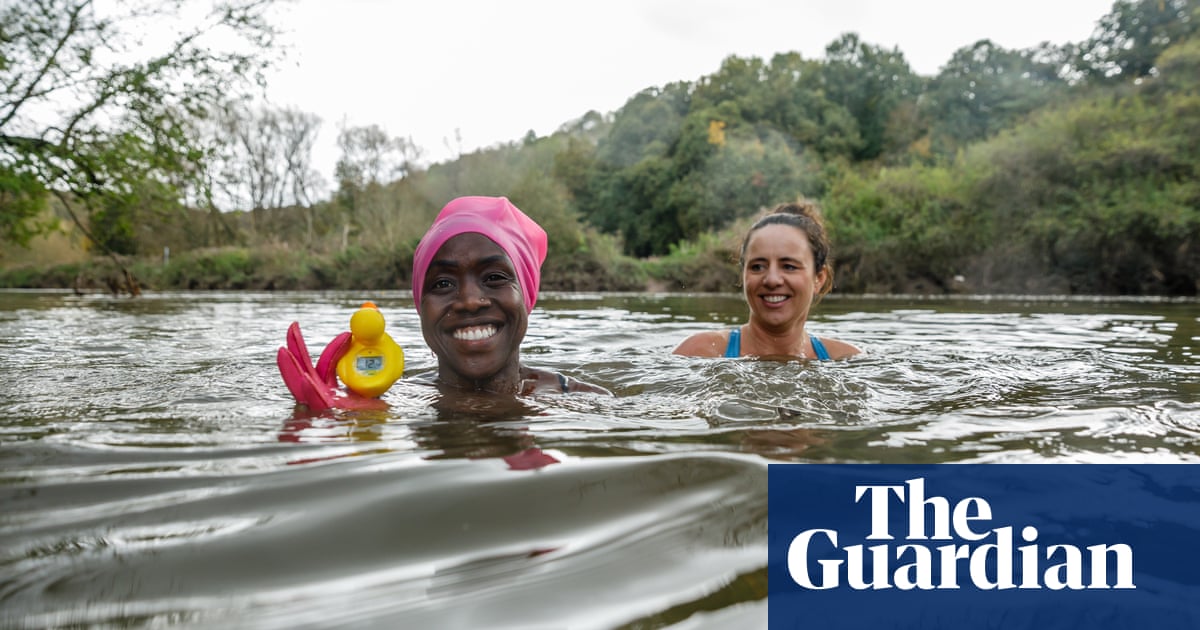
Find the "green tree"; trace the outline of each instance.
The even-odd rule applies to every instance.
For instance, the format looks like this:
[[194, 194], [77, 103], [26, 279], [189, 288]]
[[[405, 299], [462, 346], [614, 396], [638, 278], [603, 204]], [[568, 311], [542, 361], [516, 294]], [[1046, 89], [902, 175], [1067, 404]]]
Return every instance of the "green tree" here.
[[[772, 127], [788, 137], [804, 151], [815, 150], [817, 154], [826, 158], [849, 158], [862, 147], [862, 141], [857, 122], [844, 107], [829, 102], [823, 87], [824, 66], [821, 62], [805, 60], [797, 53], [776, 54], [764, 72], [759, 98], [763, 101], [759, 123]], [[756, 111], [757, 107], [750, 107], [748, 111]]]
[[857, 123], [862, 142], [853, 157], [859, 160], [867, 160], [879, 157], [887, 146], [886, 134], [893, 111], [904, 101], [915, 100], [922, 90], [922, 79], [913, 73], [899, 48], [888, 50], [862, 42], [856, 34], [848, 33], [828, 45], [826, 49], [826, 63], [823, 69], [823, 89], [827, 99], [832, 103], [845, 109]]
[[[126, 215], [113, 208], [134, 205], [140, 190], [176, 187], [181, 180], [198, 180], [205, 154], [198, 146], [195, 122], [261, 74], [276, 35], [265, 15], [273, 0], [222, 0], [207, 15], [198, 15], [194, 5], [180, 0], [133, 0], [100, 4], [90, 0], [26, 0], [3, 3], [0, 13], [0, 173], [7, 186], [0, 198], [5, 238], [23, 242], [42, 228], [31, 224], [31, 200], [51, 193], [85, 234], [92, 223]], [[101, 237], [91, 239], [110, 254], [116, 253]]]
[[1026, 50], [1007, 50], [988, 40], [981, 40], [972, 45], [957, 50], [932, 81], [925, 93], [924, 112], [932, 127], [933, 142], [939, 152], [950, 155], [968, 144], [987, 138], [1002, 129], [1010, 127], [1026, 114], [1048, 103], [1065, 90], [1067, 84], [1058, 74], [1060, 66], [1054, 62], [1059, 56], [1054, 49], [1044, 47]]
[[50, 221], [37, 222], [36, 219], [44, 213], [47, 207], [47, 192], [42, 181], [33, 173], [19, 169], [16, 164], [0, 163], [0, 239], [25, 246], [33, 237], [52, 228], [54, 224]]
[[1193, 0], [1117, 0], [1110, 12], [1100, 20], [1093, 35], [1079, 46], [1075, 62], [1084, 75], [1093, 80], [1131, 80], [1151, 74], [1157, 58], [1169, 47], [1193, 35], [1200, 26], [1200, 9]]
[[[783, 134], [804, 150], [814, 149], [826, 157], [852, 157], [864, 147], [858, 123], [845, 104], [834, 103], [827, 97], [826, 80], [827, 68], [822, 62], [804, 60], [797, 52], [777, 54], [768, 65], [756, 58], [727, 57], [718, 72], [697, 81], [688, 116], [689, 120], [699, 114], [722, 122], [732, 129], [742, 122], [750, 123], [761, 130], [770, 130]], [[837, 91], [839, 97], [848, 96]]]
[[843, 172], [834, 182], [824, 205], [837, 255], [837, 276], [840, 284], [858, 291], [904, 292], [910, 281], [917, 280], [945, 289], [951, 277], [963, 271], [973, 253], [981, 247], [989, 226], [987, 217], [972, 213], [965, 202], [968, 181], [959, 170], [916, 164], [902, 168], [881, 170], [875, 178], [867, 179], [852, 171]]
[[[1200, 92], [1200, 38], [1195, 38], [1167, 49], [1159, 58], [1156, 64], [1160, 74], [1155, 81], [1147, 85], [1147, 92], [1154, 94], [1161, 93], [1168, 94], [1175, 92], [1182, 94], [1189, 92]], [[1196, 134], [1180, 134], [1185, 138], [1196, 139]]]
[[661, 89], [646, 89], [634, 96], [615, 114], [612, 125], [607, 135], [599, 141], [596, 154], [599, 160], [616, 167], [629, 167], [648, 157], [659, 157], [666, 154], [678, 139], [681, 123], [689, 108], [688, 86], [684, 84], [673, 84]]
[[1072, 292], [1137, 294], [1158, 293], [1196, 295], [1200, 271], [1200, 203], [1200, 150], [1195, 140], [1200, 132], [1200, 98], [1194, 92], [1169, 90], [1172, 72], [1181, 71], [1193, 85], [1196, 66], [1183, 62], [1192, 46], [1185, 42], [1164, 52], [1159, 61], [1172, 70], [1161, 77], [1147, 78], [1138, 88], [1098, 91], [1093, 98], [1042, 110], [1016, 129], [965, 151], [961, 166], [978, 175], [969, 205], [993, 217], [992, 224], [1005, 227], [1005, 239], [1029, 244], [1023, 256], [1010, 256], [1007, 263], [1037, 261], [1041, 275], [1060, 277]]
[[[697, 239], [706, 232], [723, 228], [736, 219], [751, 215], [763, 208], [815, 193], [818, 187], [817, 177], [803, 156], [793, 148], [784, 135], [770, 128], [764, 128], [759, 132], [748, 125], [730, 131], [728, 139], [701, 167], [690, 172], [672, 185], [669, 199], [677, 214], [682, 235], [689, 240]], [[676, 244], [666, 242], [662, 247]]]
[[746, 118], [754, 120], [763, 118], [766, 114], [765, 109], [768, 103], [759, 96], [765, 91], [760, 87], [766, 77], [767, 69], [762, 60], [754, 57], [746, 58], [731, 56], [725, 59], [717, 72], [702, 78], [696, 83], [693, 98], [695, 102], [694, 108], [712, 107], [727, 103], [735, 103]]

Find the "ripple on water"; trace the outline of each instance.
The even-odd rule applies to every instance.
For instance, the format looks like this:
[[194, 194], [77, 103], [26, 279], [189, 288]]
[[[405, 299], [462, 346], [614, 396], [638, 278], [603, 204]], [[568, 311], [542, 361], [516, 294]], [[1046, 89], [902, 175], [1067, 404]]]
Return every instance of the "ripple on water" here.
[[[1200, 451], [1200, 370], [1195, 361], [1200, 330], [1194, 303], [1011, 299], [963, 300], [830, 298], [818, 305], [811, 329], [862, 346], [865, 356], [837, 363], [688, 359], [668, 354], [686, 335], [740, 323], [746, 310], [738, 296], [543, 295], [532, 317], [524, 360], [611, 388], [617, 396], [555, 396], [507, 402], [444, 397], [427, 382], [436, 369], [407, 292], [292, 294], [163, 294], [125, 301], [18, 291], [0, 303], [0, 498], [0, 626], [181, 625], [471, 627], [477, 625], [606, 627], [684, 624], [760, 628], [764, 622], [767, 462], [1195, 462]], [[347, 326], [349, 314], [368, 297], [385, 309], [389, 329], [406, 350], [407, 376], [386, 395], [386, 409], [310, 413], [294, 405], [273, 367], [289, 322], [301, 321], [312, 352]]]
[[[341, 460], [328, 472], [312, 466], [296, 472], [271, 471], [227, 486], [224, 492], [155, 494], [133, 484], [105, 483], [107, 491], [127, 497], [121, 510], [57, 527], [46, 521], [25, 524], [24, 558], [4, 562], [10, 578], [0, 583], [0, 600], [33, 616], [69, 614], [105, 623], [105, 611], [82, 603], [97, 598], [139, 603], [157, 614], [237, 615], [244, 623], [259, 616], [282, 625], [301, 623], [338, 602], [359, 604], [344, 610], [348, 624], [357, 618], [417, 627], [458, 619], [466, 627], [512, 623], [610, 626], [708, 596], [760, 566], [765, 552], [766, 471], [763, 463], [745, 457], [681, 455], [650, 458], [582, 460], [532, 473], [507, 471], [492, 460], [418, 463], [403, 457]], [[547, 588], [558, 594], [547, 602]], [[469, 597], [470, 607], [456, 604]]]

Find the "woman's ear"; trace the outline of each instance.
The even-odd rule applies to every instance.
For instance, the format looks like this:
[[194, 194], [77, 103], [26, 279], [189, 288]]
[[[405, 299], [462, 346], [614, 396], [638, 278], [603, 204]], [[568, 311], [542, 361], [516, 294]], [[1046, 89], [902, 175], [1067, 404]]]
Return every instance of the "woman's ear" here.
[[814, 300], [819, 298], [825, 290], [827, 283], [831, 283], [831, 277], [829, 272], [829, 268], [827, 265], [823, 265], [819, 271], [815, 275], [815, 283], [813, 295], [814, 296]]

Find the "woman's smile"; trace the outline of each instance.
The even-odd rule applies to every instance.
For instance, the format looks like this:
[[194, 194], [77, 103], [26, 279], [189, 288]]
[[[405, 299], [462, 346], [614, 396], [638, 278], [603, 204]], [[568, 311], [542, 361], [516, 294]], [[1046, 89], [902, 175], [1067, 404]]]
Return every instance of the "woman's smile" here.
[[481, 326], [473, 326], [457, 329], [451, 335], [456, 339], [464, 341], [479, 341], [493, 337], [497, 332], [497, 327], [494, 325], [485, 325]]
[[460, 384], [471, 389], [515, 390], [519, 381], [519, 347], [526, 331], [528, 316], [512, 262], [495, 242], [478, 233], [465, 233], [448, 239], [434, 255], [425, 277], [420, 313], [425, 340], [438, 358], [440, 379], [447, 384]]

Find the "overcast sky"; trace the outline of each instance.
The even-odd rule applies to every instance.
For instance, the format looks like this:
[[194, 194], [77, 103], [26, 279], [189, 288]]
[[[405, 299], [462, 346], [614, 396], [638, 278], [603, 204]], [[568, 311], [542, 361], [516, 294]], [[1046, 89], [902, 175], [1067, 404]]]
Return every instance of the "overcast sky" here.
[[769, 59], [778, 52], [798, 51], [805, 59], [823, 59], [825, 46], [845, 32], [856, 32], [864, 42], [886, 48], [898, 47], [916, 73], [933, 76], [955, 51], [985, 37], [1006, 48], [1028, 48], [1045, 41], [1059, 44], [1084, 40], [1113, 5], [1112, 0], [613, 0], [583, 3], [566, 0], [299, 0], [281, 7], [279, 21], [291, 51], [281, 70], [270, 78], [272, 104], [294, 106], [322, 117], [323, 123], [314, 165], [328, 181], [338, 154], [333, 143], [340, 126], [378, 124], [393, 136], [411, 137], [425, 151], [425, 162], [448, 160], [457, 134], [464, 152], [522, 138], [529, 130], [543, 136], [590, 110], [611, 113], [640, 90], [713, 74], [728, 55]]

